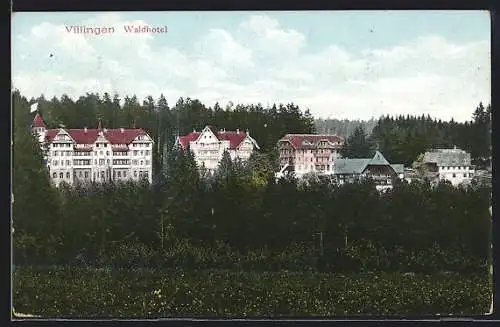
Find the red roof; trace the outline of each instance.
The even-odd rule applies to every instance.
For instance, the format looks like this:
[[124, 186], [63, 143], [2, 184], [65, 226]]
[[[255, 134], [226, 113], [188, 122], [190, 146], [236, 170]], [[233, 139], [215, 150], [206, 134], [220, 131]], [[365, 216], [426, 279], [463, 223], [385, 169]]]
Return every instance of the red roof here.
[[36, 128], [38, 127], [42, 127], [46, 128], [46, 124], [44, 122], [42, 118], [39, 114], [38, 112], [37, 112], [34, 118], [32, 125], [32, 127]]
[[[138, 136], [147, 134], [144, 130], [140, 129], [109, 129], [103, 130], [103, 134], [110, 144], [129, 144]], [[100, 129], [65, 129], [68, 133], [73, 139], [77, 144], [93, 144], [98, 137]], [[47, 131], [46, 139], [50, 142], [54, 139], [57, 134], [59, 133], [60, 129], [51, 129]]]
[[[220, 142], [221, 141], [229, 141], [230, 145], [229, 149], [236, 149], [246, 137], [248, 135], [244, 132], [240, 131], [219, 131], [217, 132], [213, 126], [208, 126]], [[192, 132], [185, 136], [180, 136], [179, 139], [180, 145], [185, 149], [189, 147], [189, 142], [197, 140], [201, 133], [199, 132]]]
[[[327, 135], [305, 134], [287, 134], [279, 141], [289, 141], [295, 149], [310, 149], [318, 147], [318, 142], [322, 140], [326, 140], [333, 144], [334, 146], [339, 147], [343, 145], [344, 141], [341, 137], [334, 135]], [[303, 142], [308, 142], [309, 144], [305, 143]], [[339, 142], [339, 144], [336, 143]]]

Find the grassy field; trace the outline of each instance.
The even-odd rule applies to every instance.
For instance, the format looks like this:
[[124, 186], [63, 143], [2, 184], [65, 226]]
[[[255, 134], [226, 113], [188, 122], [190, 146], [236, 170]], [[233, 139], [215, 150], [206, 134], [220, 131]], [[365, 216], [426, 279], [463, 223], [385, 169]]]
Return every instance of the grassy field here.
[[167, 270], [162, 271], [146, 270], [103, 270], [59, 267], [55, 268], [17, 268], [14, 275], [13, 304], [17, 312], [28, 313], [44, 317], [79, 318], [149, 318], [172, 317], [316, 317], [323, 316], [334, 317], [350, 315], [371, 315], [474, 314], [484, 314], [490, 309], [492, 282], [485, 276], [468, 276], [456, 274], [417, 275], [396, 273], [337, 274], [289, 272], [240, 272], [216, 270], [197, 271]]

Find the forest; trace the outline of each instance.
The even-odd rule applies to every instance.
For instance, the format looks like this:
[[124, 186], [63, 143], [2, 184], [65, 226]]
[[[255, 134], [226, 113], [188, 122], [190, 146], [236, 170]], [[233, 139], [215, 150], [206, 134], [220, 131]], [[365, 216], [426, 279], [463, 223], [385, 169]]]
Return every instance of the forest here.
[[[272, 155], [277, 140], [285, 133], [315, 133], [314, 119], [308, 111], [304, 113], [295, 105], [274, 105], [267, 109], [259, 105], [247, 107], [207, 108], [196, 100], [180, 99], [171, 110], [163, 96], [156, 102], [149, 96], [141, 107], [135, 97], [125, 99], [123, 107], [119, 106], [118, 95], [111, 99], [106, 93], [101, 100], [98, 95], [88, 95], [74, 102], [66, 96], [48, 101], [38, 99], [41, 113], [50, 127], [65, 126], [77, 127], [92, 126], [101, 118], [105, 127], [142, 126], [156, 138], [164, 142], [155, 155], [158, 166], [167, 170], [157, 169], [152, 186], [129, 184], [55, 189], [51, 186], [36, 142], [28, 131], [33, 114], [28, 113], [30, 102], [18, 92], [13, 94], [14, 130], [13, 186], [14, 194], [14, 226], [25, 249], [30, 240], [39, 245], [45, 241], [54, 246], [53, 252], [62, 245], [65, 259], [76, 257], [78, 250], [104, 249], [110, 244], [118, 244], [136, 239], [149, 248], [157, 248], [158, 234], [154, 226], [162, 225], [162, 242], [173, 237], [206, 246], [223, 243], [242, 251], [276, 247], [282, 249], [292, 244], [304, 242], [317, 245], [316, 234], [324, 233], [323, 242], [334, 244], [333, 248], [340, 249], [341, 230], [349, 229], [350, 239], [355, 243], [376, 232], [362, 229], [360, 219], [381, 226], [397, 224], [389, 228], [398, 228], [403, 221], [409, 222], [416, 212], [415, 223], [423, 223], [427, 214], [431, 224], [438, 224], [422, 249], [434, 246], [431, 240], [444, 241], [439, 235], [443, 226], [453, 225], [440, 220], [461, 215], [467, 220], [470, 214], [487, 213], [488, 190], [456, 190], [445, 185], [438, 191], [421, 186], [402, 185], [389, 194], [380, 197], [369, 192], [365, 185], [338, 187], [322, 181], [303, 186], [296, 180], [277, 182], [273, 180], [276, 156]], [[479, 129], [486, 114], [492, 111], [480, 104], [474, 113], [474, 120], [464, 124], [436, 121], [428, 117], [381, 117], [370, 136], [365, 135], [362, 127], [356, 128], [346, 145], [352, 158], [360, 154], [355, 151], [371, 151], [375, 142], [391, 162], [409, 162], [431, 144], [445, 146], [453, 144], [475, 151], [475, 157], [486, 156], [489, 145], [485, 139], [466, 132]], [[231, 128], [246, 127], [262, 145], [263, 153], [254, 153], [247, 164], [233, 163], [225, 156], [216, 175], [211, 180], [199, 176], [193, 156], [171, 146], [174, 134], [202, 128], [206, 123]], [[369, 240], [373, 244], [395, 238], [396, 233], [377, 230], [380, 234]], [[373, 203], [373, 207], [363, 206], [367, 212], [349, 211], [345, 208], [358, 208], [357, 202]], [[423, 202], [412, 200], [412, 205], [404, 204], [404, 208], [396, 209], [409, 195]], [[406, 234], [388, 248], [413, 240]], [[458, 241], [451, 248], [457, 251], [467, 245]], [[170, 144], [167, 157], [163, 159], [163, 146]], [[418, 228], [409, 226], [403, 230], [416, 232]], [[46, 240], [33, 240], [34, 234]], [[440, 199], [433, 207], [431, 199]], [[458, 203], [450, 208], [445, 203]], [[363, 145], [357, 141], [365, 137]], [[465, 197], [457, 201], [453, 197]], [[328, 225], [332, 231], [325, 232]], [[398, 214], [393, 210], [404, 210]], [[430, 227], [427, 221], [423, 226]]]
[[[66, 96], [48, 101], [42, 98], [28, 100], [18, 92], [13, 93], [13, 258], [15, 266], [102, 267], [128, 269], [173, 267], [190, 272], [206, 269], [226, 269], [233, 272], [284, 271], [343, 273], [376, 272], [412, 272], [430, 274], [445, 271], [486, 276], [490, 263], [491, 217], [489, 212], [491, 188], [455, 188], [445, 182], [434, 188], [425, 183], [397, 183], [392, 191], [380, 195], [369, 181], [338, 186], [326, 180], [298, 181], [292, 177], [275, 181], [276, 141], [286, 133], [314, 133], [316, 129], [312, 115], [292, 104], [264, 108], [260, 105], [207, 108], [197, 100], [179, 99], [171, 109], [163, 96], [156, 102], [151, 96], [140, 105], [136, 97], [126, 98], [121, 107], [117, 96], [87, 94], [75, 102]], [[160, 144], [155, 154], [156, 168], [153, 183], [112, 183], [83, 186], [54, 188], [42, 163], [42, 153], [29, 128], [33, 116], [28, 108], [34, 101], [39, 101], [39, 110], [50, 127], [66, 126], [74, 128], [97, 125], [97, 119], [101, 118], [104, 127], [144, 127]], [[346, 147], [353, 158], [378, 147], [391, 162], [407, 164], [431, 145], [445, 146], [454, 145], [471, 150], [476, 159], [489, 156], [488, 122], [485, 117], [492, 112], [480, 103], [469, 123], [442, 122], [426, 117], [381, 117], [369, 136], [359, 126], [348, 139]], [[204, 127], [208, 123], [228, 129], [246, 128], [262, 146], [262, 152], [254, 153], [247, 163], [234, 163], [225, 155], [216, 174], [210, 178], [200, 175], [191, 152], [185, 152], [172, 146], [174, 136]], [[23, 285], [16, 296], [25, 298], [29, 292]], [[68, 312], [58, 303], [56, 312]]]

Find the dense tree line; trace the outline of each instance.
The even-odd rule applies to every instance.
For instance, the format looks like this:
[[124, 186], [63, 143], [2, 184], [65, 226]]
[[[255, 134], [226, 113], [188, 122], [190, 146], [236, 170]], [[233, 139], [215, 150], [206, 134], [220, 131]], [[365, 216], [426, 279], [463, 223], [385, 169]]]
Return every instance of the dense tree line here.
[[491, 159], [491, 106], [484, 107], [481, 102], [473, 112], [472, 120], [464, 123], [458, 123], [452, 120], [448, 122], [433, 119], [429, 116], [416, 117], [416, 116], [381, 117], [369, 137], [372, 145], [378, 147], [390, 163], [402, 163], [410, 167], [418, 155], [433, 148], [451, 148], [455, 146], [471, 153], [473, 163], [481, 167], [486, 166]]
[[[165, 174], [160, 174], [152, 186], [146, 183], [102, 184], [54, 189], [50, 184], [37, 143], [28, 128], [32, 118], [28, 111], [30, 102], [18, 93], [13, 94], [14, 115], [13, 190], [15, 198], [13, 210], [14, 244], [14, 259], [17, 264], [64, 264], [82, 262], [97, 264], [195, 265], [234, 266], [246, 261], [247, 267], [266, 269], [296, 268], [301, 269], [459, 270], [476, 269], [487, 262], [489, 253], [490, 217], [488, 210], [491, 190], [486, 188], [472, 189], [456, 189], [445, 183], [434, 189], [425, 184], [397, 185], [393, 191], [383, 194], [376, 192], [370, 182], [337, 186], [327, 181], [312, 181], [303, 184], [293, 179], [274, 180], [273, 156], [255, 153], [247, 163], [231, 162], [226, 152], [215, 176], [204, 176], [199, 174], [192, 154], [173, 147], [169, 149]], [[174, 109], [165, 109], [166, 125], [178, 119], [183, 122], [169, 127], [184, 134], [193, 127], [201, 129], [207, 120], [228, 129], [252, 125], [253, 134], [261, 133], [263, 147], [270, 151], [278, 138], [290, 128], [296, 132], [313, 132], [312, 119], [292, 105], [260, 109], [256, 107], [209, 110], [195, 100], [179, 100]], [[144, 124], [148, 124], [147, 113], [157, 110], [150, 101], [151, 111], [142, 105], [138, 114], [124, 115], [126, 107], [120, 108], [116, 117], [130, 121], [144, 119]], [[57, 120], [55, 112], [45, 109], [53, 128], [59, 123], [70, 125], [70, 115], [63, 120]], [[92, 126], [90, 120], [77, 126]], [[212, 113], [222, 120], [210, 120]], [[265, 134], [268, 127], [275, 135]], [[94, 95], [87, 95], [88, 99], [99, 99]], [[110, 117], [107, 123], [114, 127], [113, 121]]]
[[352, 135], [357, 127], [362, 127], [369, 136], [379, 120], [372, 117], [370, 120], [351, 120], [345, 119], [343, 120], [332, 118], [325, 119], [319, 118], [315, 119], [315, 123], [316, 129], [319, 134], [330, 134], [337, 135], [345, 139]]

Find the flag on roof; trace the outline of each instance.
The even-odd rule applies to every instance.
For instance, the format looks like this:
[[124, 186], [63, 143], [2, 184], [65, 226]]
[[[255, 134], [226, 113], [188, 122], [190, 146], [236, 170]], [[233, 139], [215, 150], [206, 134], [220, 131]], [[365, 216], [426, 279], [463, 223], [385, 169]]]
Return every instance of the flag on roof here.
[[32, 113], [36, 111], [37, 111], [38, 105], [37, 101], [36, 103], [32, 104], [30, 107], [30, 113]]

